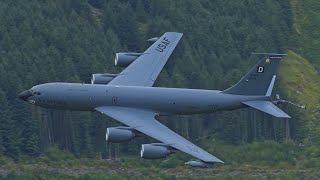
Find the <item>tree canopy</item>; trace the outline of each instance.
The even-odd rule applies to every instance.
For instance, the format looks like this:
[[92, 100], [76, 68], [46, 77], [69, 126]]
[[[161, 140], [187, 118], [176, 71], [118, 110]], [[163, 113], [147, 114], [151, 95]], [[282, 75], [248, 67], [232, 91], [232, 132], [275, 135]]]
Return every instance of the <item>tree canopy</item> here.
[[[100, 153], [105, 157], [119, 152], [130, 153], [137, 151], [137, 143], [151, 140], [139, 139], [131, 143], [119, 146], [105, 143], [104, 134], [107, 127], [116, 126], [116, 122], [96, 113], [82, 112], [71, 112], [33, 107], [16, 99], [18, 93], [37, 84], [48, 82], [90, 82], [91, 73], [117, 73], [123, 69], [114, 66], [113, 60], [116, 52], [143, 52], [150, 44], [146, 40], [152, 37], [160, 36], [167, 31], [177, 31], [185, 34], [157, 81], [156, 86], [192, 88], [223, 89], [228, 88], [243, 76], [258, 59], [249, 53], [254, 52], [284, 52], [291, 46], [289, 37], [292, 33], [293, 17], [289, 2], [277, 0], [273, 1], [240, 0], [218, 1], [204, 0], [200, 1], [186, 0], [138, 0], [134, 1], [122, 0], [72, 0], [58, 1], [23, 0], [19, 1], [0, 1], [0, 8], [0, 154], [15, 158], [22, 154], [37, 156], [50, 146], [57, 146], [78, 156], [93, 157]], [[279, 120], [262, 113], [248, 109], [231, 112], [221, 112], [209, 115], [179, 116], [162, 121], [177, 132], [192, 140], [210, 135], [209, 142], [216, 138], [232, 144], [236, 144], [262, 139], [281, 141], [288, 139], [302, 141], [308, 134], [306, 125], [300, 122], [304, 117], [293, 109], [283, 106], [287, 110], [295, 117], [292, 121]]]

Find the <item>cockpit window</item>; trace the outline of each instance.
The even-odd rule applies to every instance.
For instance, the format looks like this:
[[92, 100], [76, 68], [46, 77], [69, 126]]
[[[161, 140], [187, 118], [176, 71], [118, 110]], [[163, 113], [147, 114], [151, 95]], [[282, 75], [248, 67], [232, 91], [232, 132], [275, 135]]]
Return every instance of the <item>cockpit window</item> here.
[[28, 90], [34, 95], [41, 95], [41, 92], [38, 92], [32, 89]]

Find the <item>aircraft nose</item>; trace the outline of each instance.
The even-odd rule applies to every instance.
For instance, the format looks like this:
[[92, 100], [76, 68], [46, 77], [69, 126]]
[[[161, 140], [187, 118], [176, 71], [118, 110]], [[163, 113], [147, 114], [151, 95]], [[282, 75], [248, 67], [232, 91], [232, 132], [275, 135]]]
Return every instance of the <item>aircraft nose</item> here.
[[21, 92], [18, 96], [21, 100], [26, 101], [31, 95], [32, 97], [32, 93], [28, 90]]

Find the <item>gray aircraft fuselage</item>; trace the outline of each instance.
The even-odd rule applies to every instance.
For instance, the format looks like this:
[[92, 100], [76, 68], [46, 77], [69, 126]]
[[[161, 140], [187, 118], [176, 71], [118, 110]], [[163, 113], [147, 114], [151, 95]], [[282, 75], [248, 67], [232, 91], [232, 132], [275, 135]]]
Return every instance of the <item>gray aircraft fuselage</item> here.
[[231, 110], [246, 107], [248, 107], [240, 102], [255, 100], [270, 100], [270, 97], [264, 96], [252, 96], [236, 95], [221, 93], [221, 91], [211, 90], [190, 89], [176, 88], [149, 87], [133, 86], [117, 86], [75, 83], [47, 83], [35, 86], [30, 90], [26, 91], [19, 96], [30, 103], [41, 107], [73, 110], [92, 111], [97, 107], [106, 106], [112, 106], [131, 107], [145, 109], [149, 109], [162, 115], [183, 114], [189, 114], [208, 113], [223, 110]]

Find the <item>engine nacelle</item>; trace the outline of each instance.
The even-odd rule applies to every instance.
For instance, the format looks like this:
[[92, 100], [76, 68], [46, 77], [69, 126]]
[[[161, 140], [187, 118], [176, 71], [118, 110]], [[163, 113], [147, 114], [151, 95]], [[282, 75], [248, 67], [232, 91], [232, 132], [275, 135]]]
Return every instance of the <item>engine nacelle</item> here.
[[126, 67], [128, 66], [133, 62], [141, 55], [144, 53], [116, 53], [115, 62], [115, 66]]
[[189, 161], [184, 164], [195, 167], [208, 168], [209, 168], [211, 164], [201, 161]]
[[156, 143], [152, 144], [142, 144], [141, 150], [140, 153], [141, 157], [147, 159], [153, 159], [166, 158], [170, 153], [170, 151], [168, 147], [160, 143]]
[[155, 42], [160, 38], [158, 37], [154, 37], [147, 40], [149, 42]]
[[128, 141], [132, 139], [136, 136], [134, 131], [130, 128], [126, 127], [110, 127], [112, 128], [107, 128], [106, 136], [106, 140], [110, 142], [118, 143]]
[[117, 74], [93, 74], [91, 80], [91, 84], [107, 84], [117, 76]]

